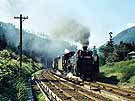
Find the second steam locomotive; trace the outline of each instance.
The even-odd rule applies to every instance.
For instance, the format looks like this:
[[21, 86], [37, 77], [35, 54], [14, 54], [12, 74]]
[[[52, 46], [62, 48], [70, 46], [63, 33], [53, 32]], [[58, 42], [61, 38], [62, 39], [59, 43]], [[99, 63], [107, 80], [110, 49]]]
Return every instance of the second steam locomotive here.
[[76, 52], [74, 52], [72, 51], [61, 56], [54, 59], [53, 64], [53, 70], [56, 71], [58, 70], [59, 71], [64, 75], [65, 73], [65, 75], [70, 72], [74, 75], [77, 76], [78, 76], [83, 80], [85, 80], [96, 81], [97, 77], [97, 76], [99, 73], [99, 58], [97, 53], [96, 50], [90, 51], [87, 49], [87, 46], [83, 46], [83, 50], [79, 50]]

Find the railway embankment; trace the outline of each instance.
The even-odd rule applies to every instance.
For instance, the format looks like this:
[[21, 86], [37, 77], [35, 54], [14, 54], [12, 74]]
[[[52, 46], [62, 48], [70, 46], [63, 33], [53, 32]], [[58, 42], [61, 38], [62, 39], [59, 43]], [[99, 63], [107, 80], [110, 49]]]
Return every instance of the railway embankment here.
[[[9, 101], [7, 100], [15, 101], [13, 100], [25, 101], [29, 99], [30, 95], [30, 90], [28, 86], [29, 84], [29, 77], [31, 77], [31, 74], [38, 70], [42, 68], [42, 65], [35, 62], [31, 59], [29, 59], [25, 56], [23, 56], [22, 68], [19, 67], [19, 56], [12, 51], [8, 49], [5, 49], [0, 51], [0, 101]], [[17, 95], [20, 93], [20, 95], [20, 96]], [[17, 71], [19, 70], [20, 72]], [[20, 91], [19, 93], [19, 89]], [[21, 74], [18, 74], [19, 73]]]
[[135, 88], [135, 59], [131, 59], [131, 60], [122, 61], [120, 62], [116, 62], [104, 65], [105, 66], [100, 67], [100, 70], [101, 74], [106, 78], [102, 78], [103, 83], [104, 82], [113, 83], [119, 86], [133, 88], [131, 89]]

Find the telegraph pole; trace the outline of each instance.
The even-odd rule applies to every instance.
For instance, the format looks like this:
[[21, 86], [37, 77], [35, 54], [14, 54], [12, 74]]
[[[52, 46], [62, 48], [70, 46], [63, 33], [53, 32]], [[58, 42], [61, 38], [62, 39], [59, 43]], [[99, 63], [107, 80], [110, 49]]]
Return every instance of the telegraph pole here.
[[19, 45], [20, 53], [20, 69], [22, 66], [22, 22], [26, 19], [28, 19], [28, 15], [27, 17], [22, 17], [22, 14], [20, 14], [20, 17], [14, 17], [14, 19], [19, 19], [20, 21], [20, 41]]
[[[27, 17], [23, 17], [21, 13], [19, 17], [14, 17], [14, 19], [19, 19], [20, 21], [20, 39], [19, 48], [20, 62], [20, 68], [18, 69], [19, 79], [20, 77], [20, 70], [22, 66], [22, 22], [26, 19], [28, 19], [28, 15]], [[19, 88], [18, 98], [19, 100], [20, 94], [20, 90]]]

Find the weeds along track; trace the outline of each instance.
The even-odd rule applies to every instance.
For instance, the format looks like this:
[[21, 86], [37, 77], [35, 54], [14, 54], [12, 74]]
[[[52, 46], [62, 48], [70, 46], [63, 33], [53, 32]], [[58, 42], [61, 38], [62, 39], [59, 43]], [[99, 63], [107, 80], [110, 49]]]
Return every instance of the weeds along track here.
[[[51, 72], [44, 71], [41, 76], [36, 77], [38, 80], [38, 82], [42, 88], [42, 89], [46, 89], [47, 88], [51, 91], [49, 95], [48, 93], [48, 96], [52, 95], [53, 96], [53, 100], [56, 101], [112, 101], [108, 98], [106, 98], [101, 95], [100, 94], [91, 92], [85, 89], [79, 85], [77, 85], [71, 82], [65, 80], [59, 77], [54, 75], [55, 74], [49, 73]], [[46, 93], [47, 89], [46, 91], [44, 90], [45, 92], [43, 93]], [[50, 98], [52, 98], [51, 96]], [[51, 94], [52, 93], [54, 94]]]
[[53, 74], [59, 77], [71, 82], [77, 86], [78, 85], [82, 86], [82, 87], [87, 89], [88, 91], [88, 88], [91, 92], [100, 91], [100, 95], [101, 95], [108, 98], [112, 100], [120, 100], [124, 101], [122, 100], [129, 101], [135, 101], [135, 91], [131, 89], [120, 88], [120, 87], [110, 84], [99, 82], [94, 82], [96, 83], [90, 82], [84, 81], [84, 82], [80, 80], [77, 79], [64, 77], [60, 75], [58, 75], [53, 72], [50, 72]]

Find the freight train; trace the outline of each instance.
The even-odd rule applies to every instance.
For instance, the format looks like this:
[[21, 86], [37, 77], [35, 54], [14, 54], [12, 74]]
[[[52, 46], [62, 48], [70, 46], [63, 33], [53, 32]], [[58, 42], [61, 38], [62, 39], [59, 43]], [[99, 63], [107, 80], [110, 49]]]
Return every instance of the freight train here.
[[62, 75], [66, 75], [67, 73], [72, 72], [73, 75], [78, 76], [83, 80], [85, 80], [96, 81], [98, 77], [99, 71], [99, 58], [97, 52], [94, 52], [87, 50], [87, 46], [83, 46], [83, 50], [79, 50], [76, 52], [72, 51], [56, 58], [54, 59], [53, 64], [53, 69], [54, 71], [58, 71], [61, 72]]

